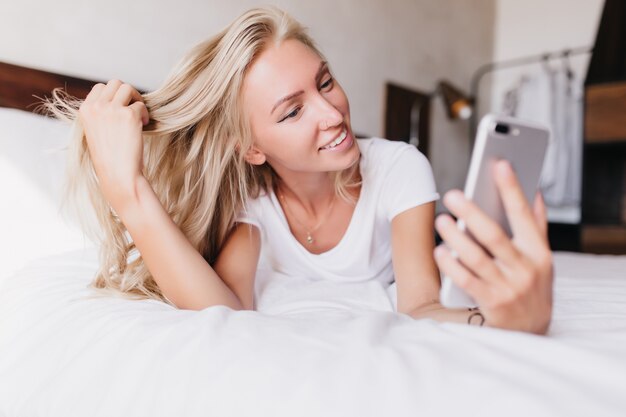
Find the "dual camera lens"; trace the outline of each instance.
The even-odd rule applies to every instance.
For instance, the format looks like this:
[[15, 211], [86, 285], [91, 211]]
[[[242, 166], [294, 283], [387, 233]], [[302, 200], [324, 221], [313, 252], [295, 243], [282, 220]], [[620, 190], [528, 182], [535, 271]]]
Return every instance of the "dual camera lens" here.
[[503, 134], [508, 134], [510, 130], [509, 126], [506, 124], [501, 123], [497, 123], [495, 126], [494, 130], [498, 133]]

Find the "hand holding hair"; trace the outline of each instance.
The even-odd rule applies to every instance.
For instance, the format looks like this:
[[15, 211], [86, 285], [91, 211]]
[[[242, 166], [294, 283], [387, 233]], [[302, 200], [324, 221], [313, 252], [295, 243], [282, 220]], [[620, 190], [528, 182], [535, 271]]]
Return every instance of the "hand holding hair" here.
[[[547, 237], [546, 211], [540, 193], [536, 197], [533, 210], [528, 206], [522, 190], [510, 165], [505, 161], [499, 161], [495, 167], [495, 178], [514, 237], [509, 238], [501, 227], [457, 190], [449, 191], [444, 198], [444, 203], [456, 217], [463, 220], [480, 245], [459, 230], [451, 217], [447, 215], [441, 215], [437, 218], [436, 227], [446, 244], [436, 248], [435, 257], [441, 271], [451, 277], [455, 284], [467, 291], [477, 302], [488, 326], [543, 334], [547, 333], [552, 313], [552, 288], [553, 278], [552, 257]], [[456, 252], [458, 257], [453, 256], [452, 251]]]
[[139, 92], [131, 86], [118, 80], [111, 80], [106, 85], [101, 83], [94, 85], [79, 109], [79, 120], [83, 127], [90, 156], [102, 191], [109, 204], [117, 211], [123, 203], [125, 194], [133, 192], [135, 182], [138, 178], [143, 176], [143, 143], [142, 130], [149, 120], [148, 111]]

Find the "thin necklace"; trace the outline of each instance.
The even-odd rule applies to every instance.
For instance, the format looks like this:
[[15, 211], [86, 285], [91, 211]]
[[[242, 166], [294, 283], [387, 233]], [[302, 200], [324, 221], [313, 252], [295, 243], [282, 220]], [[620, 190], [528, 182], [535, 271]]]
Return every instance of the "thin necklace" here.
[[314, 228], [310, 229], [299, 220], [291, 211], [284, 195], [282, 192], [279, 192], [280, 199], [282, 200], [287, 211], [291, 216], [306, 232], [306, 240], [309, 245], [312, 245], [315, 241], [313, 234], [325, 222], [332, 211], [336, 198], [336, 194], [334, 194], [328, 210], [326, 214], [318, 224]]

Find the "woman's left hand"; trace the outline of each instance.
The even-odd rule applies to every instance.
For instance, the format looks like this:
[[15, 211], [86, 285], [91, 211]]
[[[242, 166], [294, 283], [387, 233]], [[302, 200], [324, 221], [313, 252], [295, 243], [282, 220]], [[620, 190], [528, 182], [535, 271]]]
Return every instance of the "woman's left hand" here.
[[439, 215], [436, 221], [436, 227], [445, 244], [435, 248], [435, 256], [439, 269], [476, 300], [485, 319], [485, 324], [494, 327], [543, 334], [547, 332], [551, 320], [553, 276], [552, 256], [547, 237], [546, 211], [540, 193], [535, 200], [534, 211], [530, 208], [510, 164], [500, 160], [495, 166], [495, 179], [514, 237], [509, 238], [501, 227], [470, 201], [466, 199], [461, 191], [453, 190], [445, 195], [444, 202], [453, 215], [464, 221], [467, 228], [480, 245], [459, 230], [451, 217], [447, 215]]

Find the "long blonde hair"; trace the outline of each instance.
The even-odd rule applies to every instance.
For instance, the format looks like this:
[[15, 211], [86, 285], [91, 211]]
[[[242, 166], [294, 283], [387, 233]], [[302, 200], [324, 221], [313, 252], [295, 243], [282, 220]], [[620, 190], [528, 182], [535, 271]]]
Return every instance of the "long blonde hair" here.
[[[253, 166], [244, 161], [244, 155], [252, 147], [252, 134], [241, 101], [241, 91], [246, 71], [262, 51], [272, 42], [276, 44], [289, 39], [298, 40], [323, 57], [304, 27], [283, 10], [271, 6], [249, 10], [216, 35], [192, 48], [159, 89], [143, 95], [151, 120], [144, 130], [144, 174], [167, 212], [192, 244], [209, 263], [213, 263], [233, 226], [237, 215], [247, 200], [271, 189], [276, 176], [269, 165]], [[82, 128], [78, 119], [80, 101], [55, 88], [51, 99], [44, 103], [45, 109], [58, 118], [73, 122], [74, 126], [67, 166], [66, 200], [70, 200], [81, 218], [84, 231], [100, 243], [100, 266], [92, 286], [132, 298], [152, 298], [172, 304], [161, 292], [134, 245], [124, 225], [114, 213], [100, 191]], [[355, 170], [354, 166], [334, 174], [337, 193], [345, 197]], [[90, 205], [98, 227], [83, 216]]]

